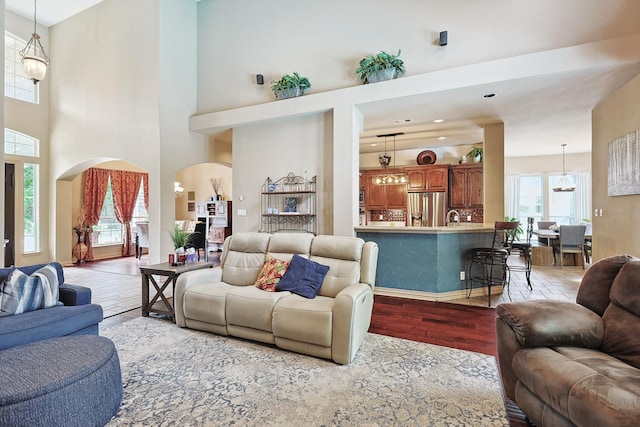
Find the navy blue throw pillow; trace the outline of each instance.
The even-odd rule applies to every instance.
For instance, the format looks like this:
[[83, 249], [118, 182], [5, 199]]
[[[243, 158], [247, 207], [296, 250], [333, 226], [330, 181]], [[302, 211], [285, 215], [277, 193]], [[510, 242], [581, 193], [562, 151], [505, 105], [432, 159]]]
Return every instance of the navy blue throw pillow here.
[[313, 299], [319, 290], [325, 277], [329, 270], [329, 266], [324, 265], [311, 261], [296, 254], [295, 253], [285, 273], [276, 286], [276, 291], [289, 291], [307, 298]]

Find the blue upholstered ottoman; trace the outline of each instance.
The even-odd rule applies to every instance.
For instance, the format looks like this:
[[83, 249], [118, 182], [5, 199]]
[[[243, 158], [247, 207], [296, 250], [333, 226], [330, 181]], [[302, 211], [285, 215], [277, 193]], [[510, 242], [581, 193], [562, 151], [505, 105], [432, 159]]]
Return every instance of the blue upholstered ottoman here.
[[118, 410], [122, 399], [122, 383], [119, 359], [113, 342], [104, 337], [85, 335], [61, 337], [32, 343], [7, 349], [0, 352], [0, 426], [6, 427], [13, 426], [59, 426], [72, 427], [104, 426]]

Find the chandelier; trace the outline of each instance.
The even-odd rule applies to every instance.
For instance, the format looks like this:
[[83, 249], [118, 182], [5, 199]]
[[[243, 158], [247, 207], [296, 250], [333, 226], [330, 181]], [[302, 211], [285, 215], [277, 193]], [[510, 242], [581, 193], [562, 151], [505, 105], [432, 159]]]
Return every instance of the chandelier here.
[[563, 173], [556, 186], [552, 187], [554, 192], [573, 192], [577, 186], [567, 177], [565, 170], [565, 148], [566, 144], [562, 144], [562, 153]]
[[20, 53], [24, 70], [27, 76], [36, 84], [45, 78], [49, 62], [49, 60], [40, 41], [40, 37], [37, 33], [36, 8], [36, 0], [34, 0], [34, 30], [31, 38], [24, 49]]
[[378, 185], [391, 185], [404, 184], [408, 182], [408, 178], [406, 172], [399, 172], [395, 170], [395, 159], [396, 155], [395, 150], [395, 136], [404, 134], [402, 132], [396, 132], [398, 133], [393, 133], [381, 135], [377, 135], [377, 137], [385, 137], [385, 150], [384, 155], [379, 155], [379, 162], [383, 170], [386, 170], [390, 165], [392, 158], [387, 153], [387, 137], [393, 137], [393, 171], [385, 172], [372, 176], [372, 183]]

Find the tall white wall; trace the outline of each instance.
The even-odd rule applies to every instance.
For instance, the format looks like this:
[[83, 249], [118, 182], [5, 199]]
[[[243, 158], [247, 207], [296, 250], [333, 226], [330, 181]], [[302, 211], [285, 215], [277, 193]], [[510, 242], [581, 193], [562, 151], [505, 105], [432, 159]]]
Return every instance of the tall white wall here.
[[[196, 93], [196, 4], [192, 2], [137, 0], [133, 2], [107, 0], [50, 28], [51, 46], [51, 180], [68, 180], [89, 167], [107, 160], [121, 159], [136, 165], [149, 173], [150, 255], [150, 262], [159, 261], [171, 248], [169, 236], [161, 231], [170, 229], [174, 220], [174, 205], [173, 186], [176, 172], [191, 164], [203, 161], [208, 155], [204, 137], [188, 133], [187, 118], [195, 111]], [[75, 198], [79, 195], [61, 189], [59, 197], [55, 197], [58, 213], [67, 216], [68, 194]], [[70, 249], [61, 238], [54, 255], [58, 259], [65, 259]], [[63, 221], [56, 221], [57, 235], [67, 233]]]
[[[541, 0], [521, 2], [510, 0], [469, 1], [465, 0], [248, 0], [236, 1], [202, 0], [198, 5], [199, 66], [198, 71], [198, 111], [203, 113], [263, 103], [274, 100], [269, 83], [285, 74], [297, 71], [310, 78], [312, 86], [310, 94], [357, 85], [355, 70], [363, 57], [383, 50], [394, 53], [401, 48], [408, 75], [415, 75], [454, 67], [560, 48], [637, 33], [637, 18], [640, 14], [640, 3], [636, 0], [562, 0]], [[436, 44], [441, 30], [449, 31], [449, 43], [445, 50]], [[264, 74], [265, 86], [255, 85], [256, 73]], [[598, 26], [583, 26], [582, 22], [600, 22]], [[487, 38], [486, 34], [498, 34], [493, 38]]]
[[308, 178], [317, 175], [318, 217], [318, 234], [333, 234], [332, 212], [331, 203], [326, 201], [332, 199], [333, 176], [326, 172], [327, 165], [332, 165], [332, 117], [330, 112], [274, 122], [238, 128], [234, 131], [233, 152], [233, 208], [236, 213], [238, 209], [245, 209], [248, 216], [233, 216], [233, 231], [257, 231], [260, 227], [260, 192], [266, 178], [278, 179], [291, 172], [302, 177], [306, 169]]
[[[5, 162], [16, 162], [16, 199], [15, 222], [15, 265], [22, 265], [46, 262], [51, 259], [51, 253], [53, 229], [49, 220], [53, 216], [50, 210], [50, 197], [49, 162], [51, 142], [49, 136], [49, 91], [50, 83], [49, 76], [39, 83], [39, 103], [35, 104], [4, 97], [3, 113], [4, 127], [33, 137], [39, 140], [40, 206], [39, 212], [40, 220], [40, 251], [35, 253], [23, 254], [23, 238], [24, 224], [22, 211], [23, 207], [21, 198], [22, 180], [21, 172], [23, 163], [33, 159], [6, 156]], [[5, 30], [28, 42], [33, 31], [33, 21], [5, 10], [3, 17]], [[48, 28], [38, 25], [37, 30], [46, 53], [50, 53]], [[1, 198], [3, 205], [2, 210], [4, 214], [4, 195]], [[4, 221], [0, 221], [0, 226], [4, 228]], [[4, 184], [0, 190], [4, 193]]]

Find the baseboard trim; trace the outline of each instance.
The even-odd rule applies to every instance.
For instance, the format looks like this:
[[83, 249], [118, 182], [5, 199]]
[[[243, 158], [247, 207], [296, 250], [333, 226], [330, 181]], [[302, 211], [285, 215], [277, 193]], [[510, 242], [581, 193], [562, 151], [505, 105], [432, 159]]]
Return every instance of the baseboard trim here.
[[[472, 291], [470, 296], [468, 294], [468, 290], [459, 290], [441, 293], [402, 289], [381, 287], [374, 287], [374, 295], [388, 296], [429, 301], [444, 301], [457, 300], [469, 297], [488, 297], [488, 288], [474, 288]], [[503, 293], [503, 286], [492, 286], [491, 291], [492, 295], [498, 295]]]

